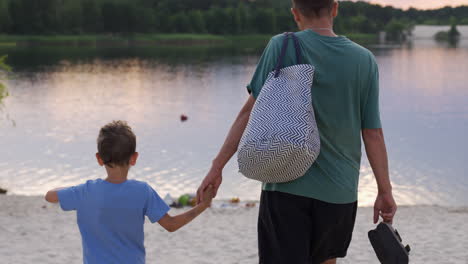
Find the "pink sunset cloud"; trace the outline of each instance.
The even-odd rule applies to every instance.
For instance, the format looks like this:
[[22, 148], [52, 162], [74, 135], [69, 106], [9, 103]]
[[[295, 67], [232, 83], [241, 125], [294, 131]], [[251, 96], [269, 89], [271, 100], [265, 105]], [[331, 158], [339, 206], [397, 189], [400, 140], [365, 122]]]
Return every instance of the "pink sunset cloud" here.
[[453, 6], [468, 5], [468, 0], [368, 0], [368, 2], [384, 5], [391, 5], [397, 7], [406, 9], [412, 7], [420, 9], [433, 9], [442, 7], [447, 6]]

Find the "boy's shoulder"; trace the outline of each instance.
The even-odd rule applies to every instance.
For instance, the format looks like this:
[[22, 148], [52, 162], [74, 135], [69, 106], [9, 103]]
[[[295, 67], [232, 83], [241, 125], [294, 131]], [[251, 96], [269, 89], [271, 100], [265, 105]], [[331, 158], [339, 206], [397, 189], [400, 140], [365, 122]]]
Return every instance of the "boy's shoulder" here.
[[[103, 188], [108, 189], [104, 186], [116, 186], [115, 184], [104, 181], [106, 180], [100, 179], [91, 179], [93, 180], [88, 180], [84, 183], [77, 186], [82, 186], [86, 188], [93, 188], [91, 187]], [[125, 187], [127, 187], [136, 188], [142, 190], [147, 190], [151, 188], [151, 187], [147, 182], [131, 179], [130, 179], [125, 182], [124, 181]]]
[[135, 180], [133, 179], [129, 179], [131, 180], [127, 180], [126, 183], [128, 187], [140, 192], [145, 193], [151, 192], [153, 190], [152, 186], [148, 183], [144, 181]]
[[132, 179], [128, 179], [130, 180], [127, 180], [127, 184], [140, 187], [144, 187], [146, 188], [151, 186], [146, 182]]

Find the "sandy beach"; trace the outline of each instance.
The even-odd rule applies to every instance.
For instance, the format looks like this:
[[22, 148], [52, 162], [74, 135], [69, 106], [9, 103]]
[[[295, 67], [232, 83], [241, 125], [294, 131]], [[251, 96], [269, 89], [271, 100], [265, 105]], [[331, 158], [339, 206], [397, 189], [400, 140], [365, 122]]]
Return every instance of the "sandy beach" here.
[[[189, 225], [174, 233], [168, 233], [157, 224], [152, 225], [148, 222], [145, 226], [145, 243], [147, 251], [147, 263], [173, 264], [206, 263], [258, 263], [257, 256], [256, 222], [258, 211], [258, 205], [254, 208], [211, 208]], [[62, 212], [58, 206], [47, 204], [41, 197], [13, 196], [2, 195], [0, 199], [0, 262], [5, 264], [40, 263], [65, 263], [69, 264], [82, 263], [81, 241], [74, 212]], [[413, 250], [411, 254], [410, 263], [438, 263], [468, 263], [468, 224], [468, 208], [450, 208], [434, 206], [399, 207], [395, 224], [405, 242], [410, 244]], [[367, 231], [373, 228], [372, 220], [372, 208], [360, 206], [352, 243], [347, 258], [338, 263], [378, 263], [367, 237]], [[174, 214], [182, 209], [173, 209]]]

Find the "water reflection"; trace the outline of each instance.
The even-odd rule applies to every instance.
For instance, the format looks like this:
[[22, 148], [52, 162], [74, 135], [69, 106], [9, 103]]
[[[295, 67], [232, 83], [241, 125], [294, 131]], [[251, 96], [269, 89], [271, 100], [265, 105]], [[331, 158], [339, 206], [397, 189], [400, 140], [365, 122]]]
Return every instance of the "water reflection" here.
[[[138, 138], [139, 164], [131, 170], [132, 177], [151, 182], [161, 194], [170, 193], [175, 196], [187, 192], [194, 192], [222, 143], [231, 123], [247, 97], [245, 86], [251, 76], [259, 54], [246, 55], [242, 52], [225, 50], [216, 52], [208, 50], [200, 57], [199, 50], [178, 50], [176, 55], [165, 55], [171, 52], [152, 48], [138, 48], [132, 53], [127, 50], [81, 51], [37, 49], [27, 50], [21, 48], [9, 51], [17, 73], [9, 83], [12, 95], [4, 103], [18, 123], [16, 128], [0, 124], [2, 158], [0, 162], [0, 185], [17, 194], [39, 194], [52, 187], [75, 184], [89, 178], [103, 177], [104, 172], [94, 161], [95, 141], [100, 126], [113, 119], [126, 119], [134, 128]], [[455, 49], [448, 49], [430, 40], [417, 40], [413, 44], [400, 48], [374, 50], [380, 66], [382, 109], [396, 198], [400, 204], [468, 204], [465, 154], [468, 144], [464, 139], [468, 128], [468, 114], [466, 81], [468, 46], [464, 41]], [[226, 169], [224, 183], [219, 194], [221, 199], [239, 195], [242, 199], [258, 199], [260, 186], [255, 182], [246, 180], [238, 174], [235, 162], [230, 162]], [[372, 205], [376, 194], [376, 184], [367, 161], [363, 160], [359, 196], [361, 205]], [[188, 114], [189, 121], [181, 124], [179, 114]]]

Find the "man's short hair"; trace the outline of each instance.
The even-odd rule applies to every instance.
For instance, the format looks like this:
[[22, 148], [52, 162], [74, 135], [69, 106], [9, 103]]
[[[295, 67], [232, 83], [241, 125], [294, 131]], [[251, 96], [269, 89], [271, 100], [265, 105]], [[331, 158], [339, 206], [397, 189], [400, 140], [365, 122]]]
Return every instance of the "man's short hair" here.
[[293, 8], [297, 9], [301, 14], [307, 17], [319, 17], [321, 16], [323, 11], [325, 10], [329, 12], [332, 10], [333, 4], [336, 0], [292, 0]]
[[135, 153], [136, 149], [136, 137], [131, 128], [125, 121], [114, 121], [108, 124], [107, 124], [101, 128], [97, 140], [98, 153], [106, 166], [113, 167], [113, 165], [120, 166], [125, 166], [129, 165], [130, 160], [131, 156]]

